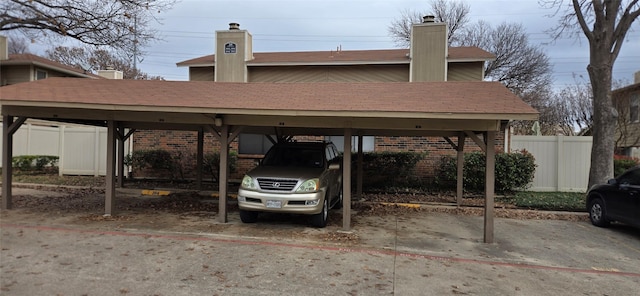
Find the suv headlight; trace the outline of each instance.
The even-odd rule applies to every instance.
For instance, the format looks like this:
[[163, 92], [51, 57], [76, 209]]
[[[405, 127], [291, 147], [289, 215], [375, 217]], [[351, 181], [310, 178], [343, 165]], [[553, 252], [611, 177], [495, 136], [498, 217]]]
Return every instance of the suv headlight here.
[[297, 192], [313, 192], [318, 190], [319, 186], [319, 179], [311, 179], [304, 181], [296, 191]]
[[257, 189], [257, 187], [254, 182], [252, 177], [245, 175], [242, 180], [241, 187], [247, 189]]

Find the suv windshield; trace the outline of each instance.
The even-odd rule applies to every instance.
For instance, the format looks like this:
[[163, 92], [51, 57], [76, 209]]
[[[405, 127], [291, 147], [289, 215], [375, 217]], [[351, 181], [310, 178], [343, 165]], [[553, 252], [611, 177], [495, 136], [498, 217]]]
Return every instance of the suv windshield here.
[[280, 166], [297, 167], [318, 168], [322, 168], [324, 164], [323, 150], [309, 147], [278, 146], [277, 146], [274, 146], [265, 156], [262, 162], [262, 165], [267, 166]]

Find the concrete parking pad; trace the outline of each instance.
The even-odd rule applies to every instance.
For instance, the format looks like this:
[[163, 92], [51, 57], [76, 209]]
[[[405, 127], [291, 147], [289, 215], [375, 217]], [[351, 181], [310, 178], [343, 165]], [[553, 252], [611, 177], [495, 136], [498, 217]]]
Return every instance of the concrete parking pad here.
[[299, 295], [459, 295], [635, 295], [640, 284], [640, 231], [620, 225], [607, 229], [596, 228], [585, 222], [496, 219], [496, 244], [482, 244], [482, 217], [420, 212], [402, 216], [359, 216], [351, 234], [359, 239], [349, 242], [321, 240], [322, 235], [341, 235], [340, 226], [332, 225], [324, 229], [314, 229], [298, 223], [287, 223], [267, 217], [256, 224], [242, 224], [232, 211], [229, 224], [218, 224], [214, 216], [203, 218], [197, 222], [209, 225], [211, 231], [196, 231], [150, 228], [138, 223], [100, 221], [82, 224], [69, 217], [47, 222], [35, 219], [27, 210], [2, 211], [1, 226], [0, 292], [4, 295]]

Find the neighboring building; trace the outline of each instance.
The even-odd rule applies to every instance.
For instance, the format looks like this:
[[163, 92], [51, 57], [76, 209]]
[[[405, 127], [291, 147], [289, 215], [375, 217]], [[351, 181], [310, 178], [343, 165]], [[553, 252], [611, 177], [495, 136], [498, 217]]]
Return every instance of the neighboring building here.
[[[339, 47], [334, 50], [299, 52], [276, 52], [254, 53], [252, 35], [246, 30], [240, 30], [238, 23], [231, 23], [228, 30], [216, 31], [215, 54], [196, 58], [177, 63], [177, 67], [188, 67], [189, 79], [194, 81], [294, 83], [303, 82], [390, 82], [461, 81], [483, 81], [485, 62], [495, 59], [494, 55], [476, 47], [448, 47], [446, 24], [427, 21], [413, 26], [410, 49], [369, 50], [343, 50]], [[431, 174], [443, 154], [455, 154], [449, 143], [441, 138], [413, 137], [371, 137], [363, 137], [363, 151], [404, 151], [429, 152], [429, 159], [420, 167], [427, 175]], [[147, 131], [137, 130], [134, 139], [134, 150], [140, 150], [161, 148], [179, 151], [183, 160], [193, 161], [196, 133], [171, 131]], [[271, 145], [271, 140], [266, 135], [241, 134], [231, 147], [238, 152], [240, 173], [254, 165], [255, 159], [259, 159]], [[205, 141], [205, 151], [218, 142], [207, 137]], [[325, 137], [341, 147], [342, 137]], [[503, 138], [500, 134], [496, 143], [499, 150], [504, 147]], [[477, 147], [470, 139], [467, 147]], [[337, 104], [341, 102], [328, 102], [326, 104]]]
[[[9, 85], [24, 82], [34, 81], [51, 77], [70, 77], [98, 79], [109, 78], [96, 75], [81, 69], [66, 65], [32, 54], [27, 53], [23, 54], [8, 54], [8, 39], [4, 36], [0, 36], [0, 86]], [[105, 75], [111, 72], [104, 72]]]
[[618, 112], [619, 116], [616, 132], [616, 152], [617, 154], [640, 158], [640, 70], [634, 74], [634, 84], [612, 91], [612, 98]]

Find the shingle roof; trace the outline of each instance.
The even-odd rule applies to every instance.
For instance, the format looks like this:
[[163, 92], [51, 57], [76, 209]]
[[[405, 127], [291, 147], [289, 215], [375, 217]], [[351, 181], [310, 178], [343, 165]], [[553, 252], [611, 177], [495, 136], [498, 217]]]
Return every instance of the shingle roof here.
[[82, 69], [70, 66], [41, 57], [33, 54], [26, 53], [24, 54], [11, 54], [7, 57], [10, 59], [0, 61], [0, 65], [34, 65], [45, 68], [67, 73], [79, 77], [101, 79], [105, 79], [105, 78], [91, 73], [87, 73]]
[[[282, 52], [272, 52], [254, 53], [254, 59], [247, 62], [248, 66], [264, 64], [303, 64], [336, 63], [346, 64], [353, 63], [409, 63], [409, 49], [390, 49], [386, 50], [355, 50], [333, 51]], [[448, 59], [451, 61], [482, 61], [494, 59], [495, 56], [477, 47], [450, 47], [448, 51]], [[215, 55], [208, 55], [176, 63], [179, 66], [214, 66]]]
[[498, 82], [411, 82], [383, 83], [234, 83], [199, 81], [98, 80], [67, 78], [51, 78], [45, 80], [3, 87], [0, 93], [0, 105], [57, 106], [61, 104], [81, 105], [95, 109], [118, 110], [160, 110], [176, 112], [204, 112], [211, 109], [229, 114], [266, 114], [277, 115], [281, 112], [294, 112], [344, 114], [351, 116], [382, 116], [393, 113], [395, 117], [442, 118], [467, 119], [470, 114], [476, 118], [499, 119], [511, 119], [536, 118], [537, 112]]

